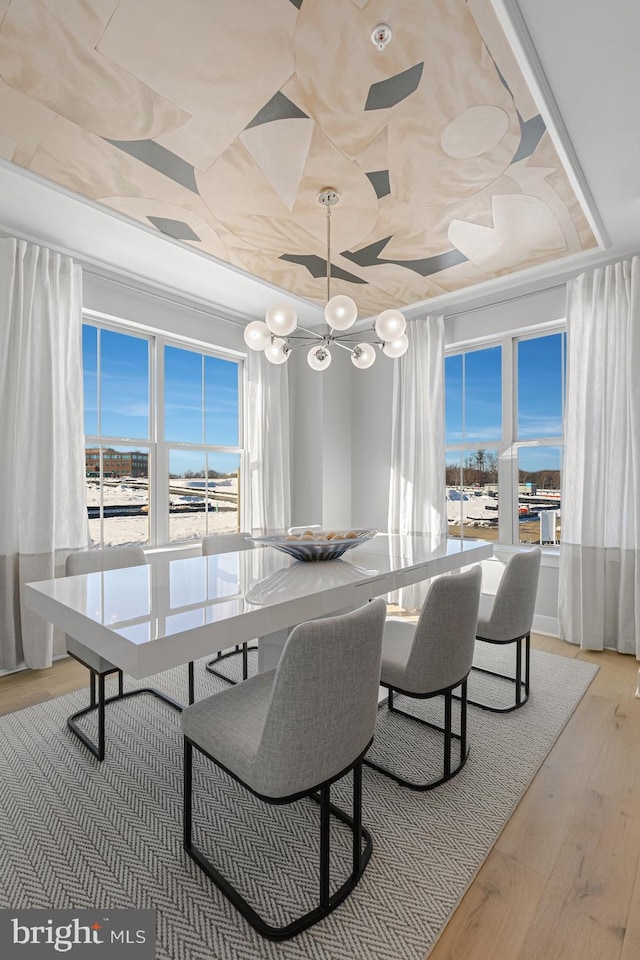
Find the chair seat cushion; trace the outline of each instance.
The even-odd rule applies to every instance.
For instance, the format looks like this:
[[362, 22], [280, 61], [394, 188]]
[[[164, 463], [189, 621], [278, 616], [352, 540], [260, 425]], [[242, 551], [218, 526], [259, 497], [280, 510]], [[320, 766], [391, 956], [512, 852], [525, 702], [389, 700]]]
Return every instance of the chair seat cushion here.
[[272, 670], [259, 674], [189, 706], [181, 713], [181, 723], [183, 734], [251, 788], [257, 789], [253, 782], [254, 762], [262, 737], [276, 671]]
[[406, 689], [405, 672], [412, 646], [415, 632], [415, 624], [401, 619], [388, 618], [385, 623], [382, 654], [381, 682], [395, 688]]
[[93, 651], [72, 636], [66, 635], [66, 642], [67, 651], [89, 668], [97, 672], [98, 674], [112, 672], [118, 668], [115, 665], [103, 657]]

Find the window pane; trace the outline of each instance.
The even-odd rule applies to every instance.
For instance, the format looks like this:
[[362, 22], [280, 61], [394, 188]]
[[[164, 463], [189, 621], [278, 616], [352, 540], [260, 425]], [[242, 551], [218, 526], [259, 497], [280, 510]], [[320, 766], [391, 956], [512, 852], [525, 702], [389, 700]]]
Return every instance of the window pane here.
[[147, 340], [106, 330], [100, 330], [100, 370], [101, 410], [100, 432], [102, 436], [115, 436], [127, 438], [148, 438], [150, 430], [149, 423], [149, 345]]
[[133, 448], [126, 446], [102, 447], [92, 446], [86, 448], [87, 504], [91, 539], [94, 546], [105, 547], [128, 544], [147, 544], [149, 540], [149, 448]]
[[498, 449], [481, 448], [475, 451], [449, 452], [446, 459], [446, 477], [447, 515], [450, 536], [491, 540], [498, 540]]
[[206, 535], [206, 502], [207, 498], [206, 455], [203, 451], [171, 450], [169, 456], [169, 542], [182, 540], [199, 539]]
[[205, 443], [217, 446], [237, 446], [239, 441], [238, 418], [238, 363], [206, 356], [204, 360], [205, 392]]
[[463, 394], [462, 387], [463, 358], [462, 354], [445, 357], [445, 407], [446, 443], [460, 442], [463, 438], [463, 409], [462, 398]]
[[563, 433], [563, 382], [564, 332], [551, 335], [518, 342], [518, 435], [519, 439], [532, 438], [561, 437]]
[[502, 440], [502, 430], [501, 347], [497, 346], [481, 350], [465, 353], [464, 358], [464, 425], [465, 439], [492, 440]]
[[165, 440], [199, 444], [203, 444], [203, 410], [202, 355], [195, 352], [167, 346], [165, 352]]
[[97, 399], [97, 346], [98, 332], [97, 328], [83, 323], [82, 330], [83, 376], [84, 412], [84, 430], [86, 435], [94, 435], [98, 434]]
[[558, 543], [560, 535], [561, 507], [561, 474], [562, 448], [547, 446], [521, 447], [518, 452], [518, 477], [519, 543]]
[[208, 456], [208, 485], [209, 492], [207, 526], [207, 533], [232, 533], [239, 531], [239, 500], [240, 458], [238, 454], [210, 454]]

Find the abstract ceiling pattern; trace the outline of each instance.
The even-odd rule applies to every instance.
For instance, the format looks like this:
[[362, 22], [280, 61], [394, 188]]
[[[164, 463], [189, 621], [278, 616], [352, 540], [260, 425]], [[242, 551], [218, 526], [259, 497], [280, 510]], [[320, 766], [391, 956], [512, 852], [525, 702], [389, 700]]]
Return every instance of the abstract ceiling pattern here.
[[[365, 317], [392, 306], [401, 307], [597, 245], [489, 0], [347, 0], [63, 0], [0, 0], [0, 156], [297, 295], [324, 302], [326, 287], [325, 215], [316, 198], [321, 187], [335, 186], [344, 198], [332, 215], [332, 293], [349, 293]], [[370, 40], [379, 22], [390, 22], [394, 37], [382, 52]]]

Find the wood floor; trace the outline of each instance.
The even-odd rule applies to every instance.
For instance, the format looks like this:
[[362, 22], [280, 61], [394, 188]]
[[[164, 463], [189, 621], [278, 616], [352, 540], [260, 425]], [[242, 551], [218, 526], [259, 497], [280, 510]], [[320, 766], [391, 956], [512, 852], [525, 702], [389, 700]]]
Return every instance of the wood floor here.
[[[547, 637], [535, 636], [532, 643], [536, 648], [597, 663], [601, 669], [499, 838], [430, 955], [430, 960], [638, 960], [640, 954], [640, 699], [634, 698], [638, 665], [635, 659], [607, 652], [592, 654]], [[27, 672], [0, 678], [0, 715], [70, 692], [86, 684], [86, 671], [73, 660], [61, 660], [49, 670]]]

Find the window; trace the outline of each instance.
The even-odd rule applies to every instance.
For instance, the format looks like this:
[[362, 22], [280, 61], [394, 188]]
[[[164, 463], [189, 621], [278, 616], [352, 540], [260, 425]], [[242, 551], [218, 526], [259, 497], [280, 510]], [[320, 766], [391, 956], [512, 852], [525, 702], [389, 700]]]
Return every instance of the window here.
[[561, 481], [565, 376], [565, 332], [558, 330], [548, 334], [518, 338], [508, 335], [490, 346], [449, 354], [445, 359], [446, 457], [447, 512], [450, 536], [479, 537], [509, 543], [558, 543], [560, 533]]
[[450, 536], [478, 537], [485, 539], [497, 538], [498, 520], [498, 462], [500, 445], [502, 438], [502, 347], [498, 345], [450, 356], [445, 361], [446, 467], [447, 509]]
[[515, 455], [514, 460], [517, 464], [518, 514], [514, 533], [514, 542], [558, 543], [560, 538], [561, 474], [563, 451], [563, 431], [566, 333], [559, 332], [550, 335], [517, 340], [516, 344], [517, 384], [517, 405]]
[[159, 337], [145, 336], [90, 321], [83, 324], [83, 337], [87, 496], [90, 533], [95, 546], [110, 546], [127, 543], [156, 544], [200, 538], [211, 532], [233, 532], [239, 530], [239, 487], [243, 457], [241, 430], [241, 362]]
[[164, 413], [165, 435], [169, 448], [169, 541], [201, 537], [213, 532], [231, 533], [237, 530], [237, 481], [240, 463], [239, 453], [228, 453], [229, 448], [238, 447], [238, 363], [172, 346], [164, 346]]

